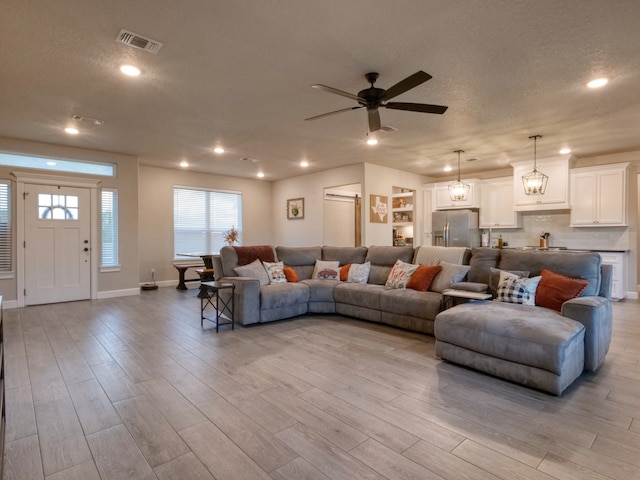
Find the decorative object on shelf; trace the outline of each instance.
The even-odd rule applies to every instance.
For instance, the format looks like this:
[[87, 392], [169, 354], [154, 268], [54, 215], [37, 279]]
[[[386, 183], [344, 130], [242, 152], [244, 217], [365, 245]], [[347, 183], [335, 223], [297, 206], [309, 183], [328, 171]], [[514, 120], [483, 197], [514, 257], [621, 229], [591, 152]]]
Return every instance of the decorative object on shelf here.
[[296, 199], [291, 199], [287, 200], [287, 219], [304, 219], [304, 198], [298, 198]]
[[387, 223], [388, 209], [388, 200], [387, 196], [383, 196], [371, 194], [370, 197], [371, 212], [370, 213], [370, 223]]
[[534, 135], [529, 137], [529, 138], [534, 140], [534, 166], [533, 171], [523, 176], [522, 178], [525, 194], [530, 196], [535, 195], [543, 195], [546, 189], [548, 180], [548, 176], [542, 173], [537, 171], [536, 158], [536, 149], [537, 139], [542, 137], [539, 135]]
[[232, 228], [223, 234], [225, 242], [230, 246], [231, 246], [236, 242], [238, 241], [239, 237], [239, 231], [234, 227], [236, 226], [232, 226]]
[[458, 172], [457, 181], [449, 185], [449, 189], [450, 197], [452, 201], [466, 201], [467, 197], [471, 186], [460, 181], [460, 154], [464, 152], [463, 150], [457, 150], [453, 152], [458, 154]]

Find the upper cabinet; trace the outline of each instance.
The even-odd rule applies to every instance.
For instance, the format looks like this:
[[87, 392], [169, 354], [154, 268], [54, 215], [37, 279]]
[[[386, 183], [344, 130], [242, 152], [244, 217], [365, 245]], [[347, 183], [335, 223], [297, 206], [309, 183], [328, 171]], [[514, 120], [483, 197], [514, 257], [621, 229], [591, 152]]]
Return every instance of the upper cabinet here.
[[466, 200], [458, 201], [451, 200], [449, 189], [449, 184], [452, 182], [446, 183], [439, 183], [435, 184], [435, 210], [448, 209], [478, 208], [478, 200], [475, 191], [475, 181], [463, 181], [470, 186], [470, 189]]
[[476, 184], [479, 194], [479, 228], [520, 228], [520, 214], [514, 210], [513, 203], [514, 190], [512, 177], [506, 177], [487, 180]]
[[571, 203], [570, 226], [575, 227], [595, 227], [626, 226], [626, 178], [628, 163], [593, 167], [589, 167], [573, 169], [570, 174], [571, 186]]
[[514, 211], [521, 211], [549, 210], [558, 209], [569, 209], [569, 158], [561, 158], [557, 159], [537, 160], [537, 167], [538, 171], [548, 176], [548, 181], [546, 190], [543, 195], [539, 195], [529, 196], [525, 194], [522, 177], [533, 170], [533, 161], [514, 162], [512, 165], [514, 170], [513, 186], [514, 200]]

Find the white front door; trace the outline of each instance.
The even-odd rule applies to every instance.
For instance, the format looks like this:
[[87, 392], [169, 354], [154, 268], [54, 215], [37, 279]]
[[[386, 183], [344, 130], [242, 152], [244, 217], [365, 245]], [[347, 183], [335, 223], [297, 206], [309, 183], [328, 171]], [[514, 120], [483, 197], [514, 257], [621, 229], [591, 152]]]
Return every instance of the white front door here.
[[91, 294], [90, 215], [90, 189], [43, 185], [25, 184], [25, 297], [27, 305], [31, 305], [89, 299]]

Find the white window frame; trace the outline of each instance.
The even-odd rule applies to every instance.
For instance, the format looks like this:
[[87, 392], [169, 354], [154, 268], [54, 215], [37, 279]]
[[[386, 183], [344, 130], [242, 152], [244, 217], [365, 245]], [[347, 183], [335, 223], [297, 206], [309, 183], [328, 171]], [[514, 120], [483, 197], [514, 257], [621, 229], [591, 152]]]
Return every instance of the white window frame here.
[[12, 252], [13, 252], [13, 243], [12, 200], [12, 185], [10, 180], [0, 180], [0, 185], [7, 187], [5, 188], [0, 188], [0, 225], [6, 225], [6, 229], [0, 236], [0, 278], [14, 278], [15, 274]]
[[[219, 249], [226, 244], [224, 240], [224, 233], [233, 227], [239, 232], [238, 243], [241, 243], [242, 233], [242, 193], [237, 191], [231, 191], [216, 189], [208, 189], [186, 186], [175, 185], [173, 198], [174, 202], [174, 261], [187, 260], [187, 258], [177, 254], [194, 253], [199, 252], [213, 254], [218, 253]], [[227, 200], [235, 205], [216, 211], [216, 199], [223, 202], [228, 194]], [[202, 205], [197, 204], [202, 201]]]
[[[111, 188], [103, 187], [101, 190], [101, 244], [100, 267], [100, 272], [121, 271], [119, 253], [119, 197], [117, 188]], [[105, 245], [111, 245], [113, 261], [110, 263], [105, 263]], [[104, 197], [111, 197], [110, 199]]]

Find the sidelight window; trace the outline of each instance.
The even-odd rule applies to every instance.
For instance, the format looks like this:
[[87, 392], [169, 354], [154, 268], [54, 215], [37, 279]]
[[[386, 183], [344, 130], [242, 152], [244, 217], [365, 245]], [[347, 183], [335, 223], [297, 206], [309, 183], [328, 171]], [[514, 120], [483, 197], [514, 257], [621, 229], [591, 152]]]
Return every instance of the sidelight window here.
[[111, 188], [102, 188], [101, 195], [101, 267], [114, 267], [119, 265], [119, 233], [118, 210], [118, 190]]
[[12, 236], [11, 213], [11, 182], [0, 180], [0, 273], [10, 273], [12, 270]]

